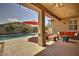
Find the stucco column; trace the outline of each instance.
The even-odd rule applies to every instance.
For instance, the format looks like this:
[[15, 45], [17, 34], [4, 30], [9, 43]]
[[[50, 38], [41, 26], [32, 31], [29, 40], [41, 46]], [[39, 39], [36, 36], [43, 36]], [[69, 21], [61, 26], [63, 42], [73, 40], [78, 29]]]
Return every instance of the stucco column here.
[[46, 45], [46, 41], [45, 28], [45, 12], [42, 10], [41, 9], [38, 15], [39, 24], [38, 37], [38, 44], [41, 46], [45, 46]]

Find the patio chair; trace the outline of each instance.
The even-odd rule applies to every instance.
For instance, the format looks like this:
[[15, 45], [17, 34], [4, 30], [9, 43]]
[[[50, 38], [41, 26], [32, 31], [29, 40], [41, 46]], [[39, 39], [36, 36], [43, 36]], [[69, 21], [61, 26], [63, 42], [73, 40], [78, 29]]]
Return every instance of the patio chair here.
[[59, 33], [58, 32], [55, 32], [48, 34], [48, 39], [51, 40], [57, 41], [59, 38]]

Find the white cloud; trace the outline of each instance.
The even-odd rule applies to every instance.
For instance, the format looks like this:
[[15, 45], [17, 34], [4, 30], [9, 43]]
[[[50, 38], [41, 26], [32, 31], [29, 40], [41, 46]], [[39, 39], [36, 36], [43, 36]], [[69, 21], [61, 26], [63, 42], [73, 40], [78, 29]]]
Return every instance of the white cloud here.
[[16, 18], [9, 18], [8, 21], [11, 22], [20, 22], [20, 20]]

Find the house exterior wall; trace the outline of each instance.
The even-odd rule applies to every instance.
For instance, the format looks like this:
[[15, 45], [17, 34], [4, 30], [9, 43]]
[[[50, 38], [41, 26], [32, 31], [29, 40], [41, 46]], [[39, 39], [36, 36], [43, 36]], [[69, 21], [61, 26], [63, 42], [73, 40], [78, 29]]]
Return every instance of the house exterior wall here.
[[79, 31], [79, 16], [77, 19], [78, 29], [78, 33]]
[[[52, 20], [53, 26], [52, 24], [53, 28], [53, 31], [59, 32], [57, 31], [62, 32], [64, 31], [65, 32], [69, 31], [74, 32], [79, 32], [79, 17], [75, 17], [77, 18], [73, 18], [77, 20], [78, 27], [77, 31], [73, 30], [69, 30], [69, 19], [63, 19], [59, 21], [60, 20], [55, 20], [55, 18], [53, 22]], [[73, 19], [72, 17], [71, 19]]]

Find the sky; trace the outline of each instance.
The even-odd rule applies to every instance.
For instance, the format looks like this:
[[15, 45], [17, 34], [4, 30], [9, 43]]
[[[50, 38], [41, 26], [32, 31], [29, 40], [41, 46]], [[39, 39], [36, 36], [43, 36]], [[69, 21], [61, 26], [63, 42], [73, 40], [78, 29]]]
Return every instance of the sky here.
[[[12, 22], [15, 21], [13, 22], [17, 21], [15, 22], [21, 21], [34, 20], [38, 20], [38, 13], [37, 12], [32, 10], [28, 8], [25, 8], [25, 7], [18, 4], [12, 3], [0, 3], [0, 24], [5, 23], [12, 21]], [[47, 24], [49, 19], [48, 17], [45, 17], [45, 21], [46, 19], [45, 23]]]

